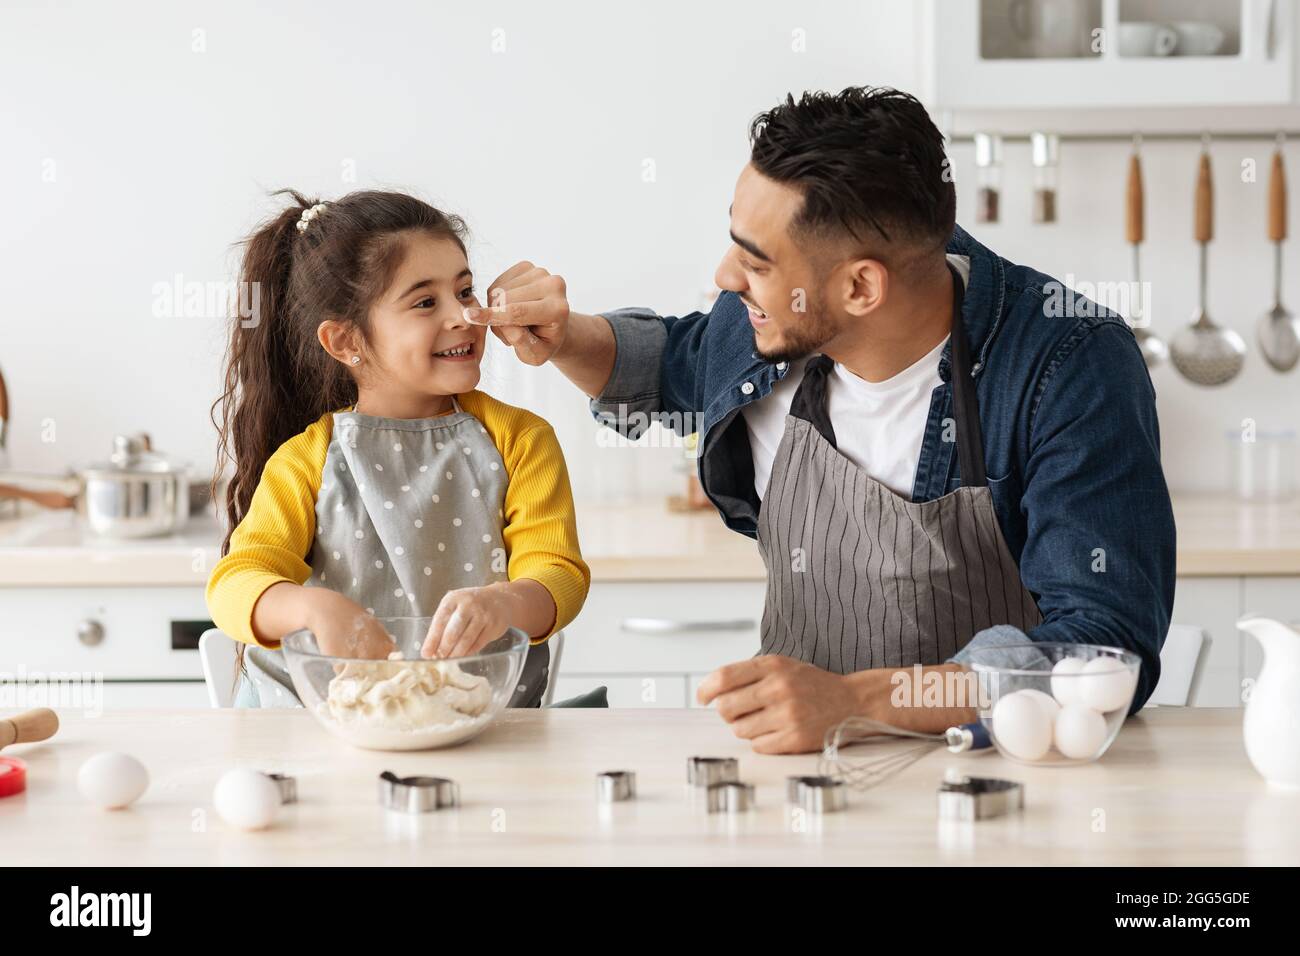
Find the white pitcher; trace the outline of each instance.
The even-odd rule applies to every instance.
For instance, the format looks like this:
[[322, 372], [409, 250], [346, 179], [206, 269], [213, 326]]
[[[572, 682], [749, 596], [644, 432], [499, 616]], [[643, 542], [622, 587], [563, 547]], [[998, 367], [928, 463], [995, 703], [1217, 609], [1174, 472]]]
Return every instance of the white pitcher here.
[[1246, 704], [1244, 720], [1244, 738], [1247, 755], [1260, 774], [1270, 783], [1281, 787], [1300, 788], [1300, 633], [1290, 626], [1265, 617], [1247, 616], [1237, 621], [1237, 627], [1258, 639], [1264, 651], [1263, 668]]

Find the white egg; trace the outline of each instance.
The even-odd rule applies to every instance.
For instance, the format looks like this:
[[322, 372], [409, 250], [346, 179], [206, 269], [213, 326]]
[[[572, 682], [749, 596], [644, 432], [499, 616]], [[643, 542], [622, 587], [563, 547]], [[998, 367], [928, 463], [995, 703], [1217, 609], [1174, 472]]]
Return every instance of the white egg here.
[[1052, 670], [1051, 686], [1052, 694], [1062, 707], [1070, 705], [1083, 703], [1077, 676], [1087, 663], [1081, 657], [1067, 657], [1057, 662]]
[[1037, 761], [1047, 753], [1052, 741], [1052, 724], [1040, 702], [1028, 692], [1021, 690], [1000, 698], [994, 706], [992, 714], [992, 732], [998, 744], [1011, 756], [1027, 761]]
[[1055, 721], [1054, 740], [1056, 747], [1064, 756], [1074, 759], [1090, 759], [1096, 757], [1104, 742], [1107, 731], [1106, 719], [1098, 712], [1086, 706], [1078, 704], [1063, 706]]
[[1134, 673], [1119, 660], [1113, 657], [1103, 656], [1087, 662], [1082, 672], [1084, 676], [1077, 678], [1083, 703], [1089, 707], [1103, 713], [1126, 707], [1131, 702], [1135, 687]]
[[218, 781], [213, 792], [213, 805], [222, 820], [235, 827], [247, 830], [255, 830], [267, 827], [274, 821], [281, 805], [280, 789], [266, 774], [250, 769], [236, 769], [226, 772]]
[[1027, 688], [1017, 692], [1033, 698], [1039, 705], [1050, 722], [1054, 723], [1060, 709], [1060, 704], [1049, 694], [1043, 691], [1031, 688]]
[[78, 789], [85, 799], [91, 803], [106, 809], [117, 809], [126, 807], [139, 798], [148, 787], [149, 777], [147, 770], [139, 760], [127, 754], [118, 752], [102, 752], [89, 757], [79, 768], [77, 779]]

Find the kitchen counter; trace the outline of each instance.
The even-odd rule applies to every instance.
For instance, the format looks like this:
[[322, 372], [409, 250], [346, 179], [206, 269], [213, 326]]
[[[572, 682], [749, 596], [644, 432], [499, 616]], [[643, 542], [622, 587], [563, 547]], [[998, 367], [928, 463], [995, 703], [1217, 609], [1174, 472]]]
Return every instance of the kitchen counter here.
[[[756, 756], [709, 710], [614, 711], [588, 710], [512, 711], [474, 742], [446, 751], [400, 754], [360, 751], [329, 737], [304, 710], [120, 711], [91, 719], [66, 711], [59, 734], [44, 743], [5, 748], [28, 764], [29, 790], [0, 802], [6, 865], [161, 865], [753, 864], [1300, 865], [1300, 792], [1272, 789], [1253, 771], [1243, 751], [1240, 710], [1156, 708], [1130, 719], [1109, 753], [1094, 765], [1057, 769], [1017, 766], [994, 753], [929, 755], [874, 791], [853, 795], [845, 812], [800, 821], [783, 804], [785, 776], [813, 772], [817, 758]], [[220, 773], [237, 765], [296, 774], [301, 799], [269, 830], [247, 834], [227, 827], [211, 809], [211, 791]], [[1017, 779], [1027, 787], [1024, 813], [970, 824], [937, 823], [935, 788], [947, 770]], [[105, 749], [127, 749], [149, 766], [150, 790], [128, 811], [103, 811], [84, 804], [75, 788], [76, 769], [90, 754]], [[693, 755], [737, 756], [743, 780], [757, 785], [757, 808], [741, 816], [711, 815], [692, 802], [684, 783], [686, 759]], [[376, 776], [384, 770], [448, 776], [461, 785], [462, 808], [418, 816], [385, 812], [377, 803]], [[635, 769], [638, 800], [601, 809], [593, 799], [597, 771]]]
[[[0, 519], [0, 586], [202, 586], [218, 556], [222, 527], [208, 515], [193, 518], [181, 535], [124, 542], [106, 542], [88, 537], [69, 512], [21, 512], [22, 516]], [[661, 501], [579, 506], [578, 520], [583, 552], [596, 581], [762, 580], [766, 572], [753, 541], [728, 530], [714, 511], [670, 512]], [[1178, 529], [1178, 576], [1300, 576], [1300, 501], [1276, 504], [1246, 503], [1225, 495], [1175, 496], [1174, 505]]]

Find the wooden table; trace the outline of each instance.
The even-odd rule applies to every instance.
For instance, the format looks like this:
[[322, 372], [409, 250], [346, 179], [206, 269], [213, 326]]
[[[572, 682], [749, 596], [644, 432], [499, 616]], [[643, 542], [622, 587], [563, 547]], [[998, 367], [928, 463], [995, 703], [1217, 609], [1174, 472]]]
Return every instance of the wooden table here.
[[[5, 865], [270, 864], [1029, 864], [1300, 864], [1300, 793], [1272, 789], [1252, 770], [1243, 751], [1240, 709], [1154, 709], [1130, 720], [1109, 753], [1099, 763], [1075, 768], [1033, 768], [1014, 764], [993, 753], [927, 756], [879, 789], [852, 796], [848, 811], [804, 820], [784, 806], [785, 776], [813, 771], [817, 758], [756, 756], [709, 710], [602, 711], [594, 710], [511, 711], [477, 740], [452, 750], [405, 754], [360, 751], [330, 737], [302, 710], [217, 710], [113, 712], [96, 718], [63, 711], [63, 727], [51, 741], [5, 749], [28, 763], [29, 787], [24, 795], [0, 799], [0, 844]], [[249, 833], [232, 830], [211, 811], [212, 786], [222, 772], [237, 765], [296, 774], [301, 797], [270, 830]], [[971, 824], [937, 822], [935, 788], [946, 770], [1020, 780], [1028, 800], [1023, 814]], [[106, 749], [127, 750], [151, 770], [150, 790], [129, 810], [104, 811], [85, 805], [75, 787], [76, 770], [90, 754]], [[708, 815], [685, 786], [685, 761], [692, 755], [738, 756], [742, 779], [757, 785], [758, 808], [742, 816]], [[412, 817], [383, 810], [378, 804], [376, 776], [383, 770], [449, 776], [461, 785], [461, 809]], [[603, 808], [595, 802], [595, 773], [613, 768], [637, 771], [639, 799]]]

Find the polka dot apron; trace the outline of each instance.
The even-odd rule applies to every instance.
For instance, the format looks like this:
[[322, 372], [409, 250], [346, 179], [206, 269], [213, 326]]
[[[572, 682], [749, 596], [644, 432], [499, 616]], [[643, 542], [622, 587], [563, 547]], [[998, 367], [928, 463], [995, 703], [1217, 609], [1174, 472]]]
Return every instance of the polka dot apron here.
[[[502, 458], [483, 425], [454, 401], [453, 413], [433, 418], [397, 419], [368, 416], [353, 411], [336, 413], [316, 504], [316, 536], [307, 559], [312, 572], [305, 586], [326, 587], [348, 596], [378, 618], [432, 617], [446, 591], [508, 580], [503, 507], [508, 478]], [[280, 652], [251, 647], [245, 657], [247, 674], [261, 706], [300, 706]], [[544, 644], [531, 648], [512, 706], [537, 706], [545, 686], [549, 652]], [[400, 627], [394, 635], [406, 656], [417, 656], [423, 637]]]

